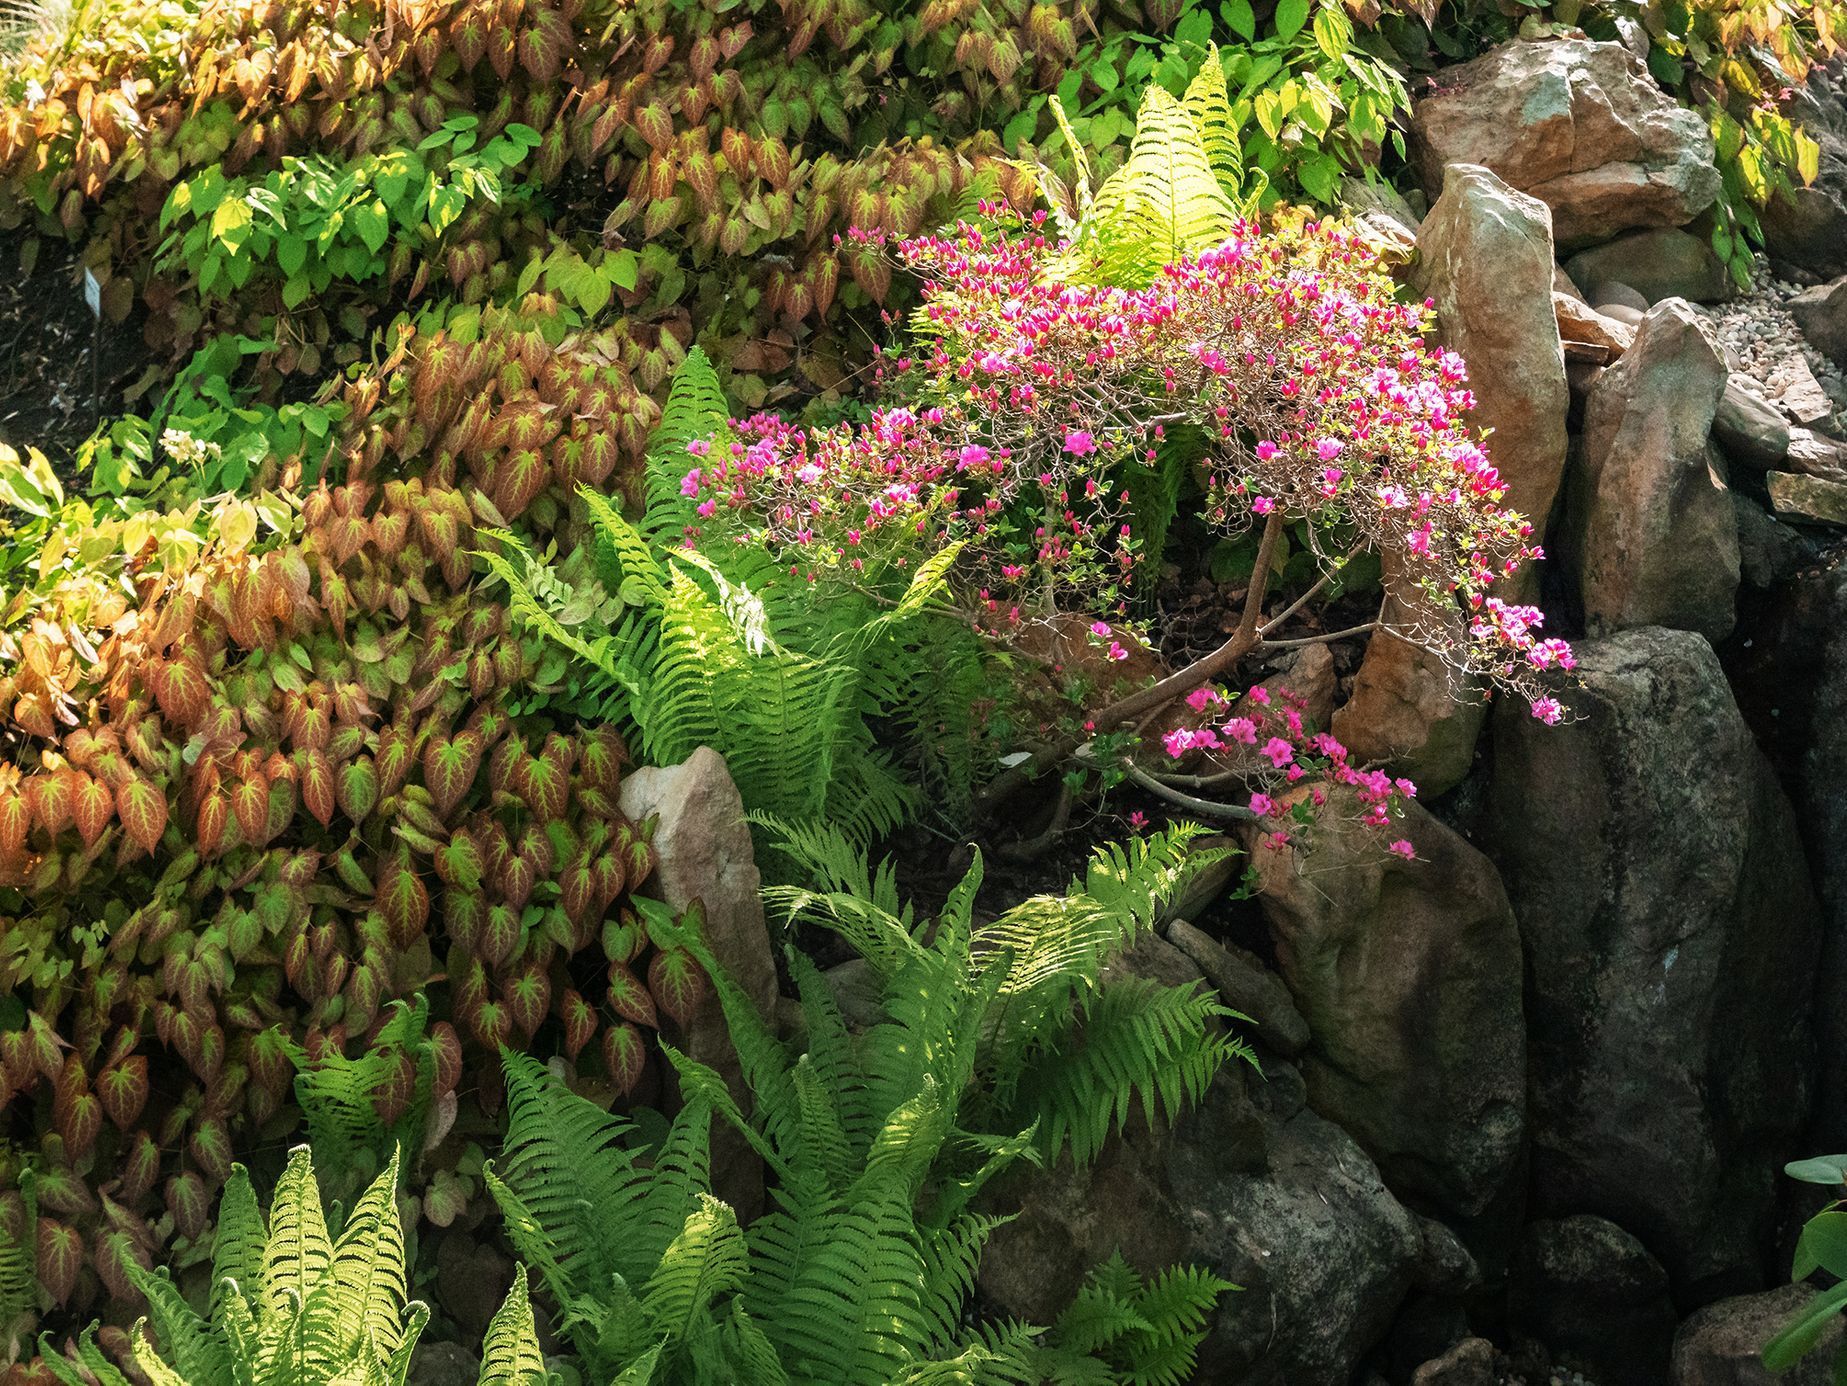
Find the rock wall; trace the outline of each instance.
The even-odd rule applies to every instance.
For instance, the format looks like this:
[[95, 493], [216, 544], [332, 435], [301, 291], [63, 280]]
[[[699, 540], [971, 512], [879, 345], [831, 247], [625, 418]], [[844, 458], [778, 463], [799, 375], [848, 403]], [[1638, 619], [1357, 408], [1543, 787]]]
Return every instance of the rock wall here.
[[1485, 710], [1418, 649], [1374, 640], [1334, 714], [1335, 731], [1366, 759], [1423, 778], [1435, 801], [1405, 823], [1417, 860], [1387, 862], [1338, 827], [1281, 851], [1254, 851], [1256, 907], [1211, 907], [1169, 927], [1165, 970], [1188, 966], [1249, 1004], [1263, 1075], [1229, 1075], [1173, 1131], [1141, 1132], [1087, 1175], [1057, 1170], [996, 1240], [982, 1284], [994, 1305], [1028, 1317], [1046, 1313], [1087, 1260], [1122, 1245], [1147, 1266], [1191, 1257], [1246, 1287], [1222, 1306], [1199, 1380], [1296, 1386], [1385, 1381], [1491, 1386], [1507, 1370], [1577, 1369], [1598, 1386], [1726, 1386], [1767, 1381], [1755, 1354], [1809, 1292], [1780, 1289], [1799, 1202], [1782, 1162], [1847, 1144], [1847, 579], [1836, 563], [1847, 522], [1846, 392], [1830, 374], [1846, 346], [1847, 265], [1832, 164], [1847, 119], [1833, 75], [1801, 94], [1825, 146], [1823, 183], [1772, 229], [1772, 252], [1794, 284], [1740, 295], [1711, 254], [1702, 220], [1720, 185], [1704, 123], [1666, 98], [1621, 43], [1517, 41], [1441, 74], [1413, 111], [1414, 153], [1432, 208], [1422, 223], [1397, 204], [1389, 214], [1417, 236], [1408, 287], [1432, 301], [1437, 337], [1463, 354], [1513, 500], [1549, 527], [1542, 605], [1582, 660], [1567, 723], [1548, 729], [1514, 706]]

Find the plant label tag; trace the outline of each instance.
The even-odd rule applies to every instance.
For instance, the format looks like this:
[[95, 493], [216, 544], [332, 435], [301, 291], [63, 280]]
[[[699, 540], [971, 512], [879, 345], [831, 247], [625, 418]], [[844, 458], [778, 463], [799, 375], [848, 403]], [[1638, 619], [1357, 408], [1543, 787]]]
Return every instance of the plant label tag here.
[[83, 275], [85, 300], [94, 317], [101, 318], [101, 284], [91, 269], [86, 267]]

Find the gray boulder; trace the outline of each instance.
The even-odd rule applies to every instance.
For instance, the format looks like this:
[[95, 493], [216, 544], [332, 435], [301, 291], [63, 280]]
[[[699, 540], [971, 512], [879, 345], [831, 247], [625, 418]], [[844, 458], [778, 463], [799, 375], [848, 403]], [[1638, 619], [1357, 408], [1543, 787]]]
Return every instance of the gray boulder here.
[[1836, 1319], [1824, 1332], [1814, 1351], [1786, 1373], [1774, 1374], [1761, 1361], [1762, 1348], [1806, 1307], [1817, 1292], [1807, 1285], [1797, 1284], [1762, 1293], [1731, 1298], [1705, 1307], [1688, 1318], [1674, 1338], [1671, 1386], [1831, 1386], [1835, 1379], [1832, 1364], [1843, 1337], [1840, 1322]]
[[1579, 643], [1581, 685], [1569, 695], [1573, 720], [1549, 729], [1514, 705], [1496, 711], [1489, 830], [1526, 949], [1532, 1197], [1540, 1215], [1597, 1212], [1635, 1233], [1668, 1270], [1679, 1295], [1694, 1299], [1761, 1286], [1773, 1236], [1780, 1162], [1790, 1157], [1809, 1106], [1810, 1001], [1819, 943], [1817, 912], [1790, 806], [1736, 706], [1717, 658], [1702, 637], [1683, 631], [1643, 629]]
[[[1414, 290], [1435, 304], [1437, 339], [1468, 361], [1476, 425], [1492, 431], [1491, 454], [1508, 487], [1510, 505], [1528, 515], [1542, 531], [1560, 486], [1566, 458], [1569, 391], [1558, 323], [1553, 310], [1554, 267], [1550, 217], [1545, 204], [1516, 191], [1487, 169], [1468, 163], [1446, 168], [1442, 192], [1419, 230]], [[1419, 645], [1382, 632], [1371, 639], [1348, 700], [1335, 719], [1333, 731], [1361, 760], [1384, 765], [1415, 780], [1429, 794], [1443, 793], [1467, 776], [1486, 714], [1479, 689]]]
[[1262, 1079], [1245, 1070], [1222, 1072], [1200, 1105], [1170, 1129], [1152, 1133], [1138, 1124], [1106, 1148], [1096, 1166], [1079, 1173], [1066, 1160], [1047, 1172], [1010, 1178], [1001, 1196], [1022, 1198], [1021, 1216], [996, 1230], [981, 1264], [980, 1288], [1000, 1311], [1047, 1324], [1067, 1302], [1087, 1269], [1119, 1250], [1144, 1272], [1192, 1261], [1245, 1288], [1221, 1297], [1195, 1379], [1253, 1386], [1348, 1386], [1360, 1361], [1385, 1334], [1401, 1301], [1413, 1287], [1438, 1275], [1418, 1220], [1386, 1189], [1373, 1163], [1350, 1137], [1303, 1106], [1300, 1082], [1287, 1064], [1272, 1062]]
[[1445, 69], [1430, 93], [1413, 103], [1412, 128], [1418, 170], [1424, 186], [1434, 197], [1449, 163], [1479, 164], [1551, 207], [1557, 244], [1568, 249], [1604, 241], [1630, 228], [1682, 226], [1714, 202], [1722, 186], [1705, 120], [1680, 106], [1656, 84], [1640, 61], [1619, 43], [1562, 39], [1509, 42], [1470, 62]]
[[1786, 306], [1811, 346], [1838, 364], [1847, 367], [1847, 274], [1831, 282], [1807, 289], [1788, 300]]
[[[702, 746], [678, 766], [631, 770], [622, 781], [618, 804], [624, 814], [638, 822], [654, 818], [653, 844], [658, 864], [645, 889], [679, 912], [697, 900], [703, 906], [705, 942], [735, 984], [767, 1019], [776, 1014], [777, 978], [760, 895], [761, 883], [741, 796], [720, 754]], [[714, 1183], [719, 1193], [744, 1218], [753, 1217], [763, 1204], [761, 1161], [738, 1134], [722, 1122], [713, 1126]], [[704, 1001], [676, 1041], [682, 1050], [723, 1075], [740, 1101], [750, 1100], [716, 995], [708, 987]]]
[[1666, 1272], [1634, 1236], [1601, 1217], [1582, 1215], [1531, 1223], [1524, 1231], [1509, 1273], [1508, 1314], [1517, 1331], [1547, 1347], [1556, 1361], [1586, 1373], [1601, 1386], [1666, 1386], [1676, 1315]]
[[1716, 303], [1731, 298], [1736, 288], [1726, 267], [1719, 261], [1708, 240], [1676, 228], [1655, 228], [1633, 232], [1572, 255], [1565, 265], [1574, 282], [1583, 285], [1596, 302], [1606, 284], [1622, 284], [1634, 289], [1649, 306], [1674, 296], [1700, 303]]
[[1740, 377], [1735, 375], [1728, 378], [1713, 424], [1713, 437], [1729, 460], [1759, 471], [1778, 468], [1789, 454], [1793, 430], [1780, 411]]
[[1460, 1216], [1477, 1216], [1490, 1206], [1516, 1171], [1523, 1144], [1526, 1075], [1519, 934], [1498, 874], [1487, 858], [1415, 803], [1391, 832], [1414, 846], [1418, 859], [1408, 862], [1385, 851], [1383, 838], [1337, 797], [1302, 844], [1253, 852], [1258, 898], [1275, 941], [1279, 969], [1308, 1024], [1312, 1042], [1301, 1063], [1312, 1106], [1353, 1135], [1376, 1161], [1395, 1192]]
[[1650, 310], [1627, 353], [1598, 377], [1587, 398], [1582, 439], [1573, 467], [1563, 538], [1566, 561], [1578, 580], [1587, 623], [1594, 631], [1662, 624], [1701, 632], [1716, 641], [1732, 630], [1739, 573], [1738, 544], [1733, 506], [1713, 468], [1709, 440], [1729, 372], [1695, 312], [1685, 302], [1670, 300]]

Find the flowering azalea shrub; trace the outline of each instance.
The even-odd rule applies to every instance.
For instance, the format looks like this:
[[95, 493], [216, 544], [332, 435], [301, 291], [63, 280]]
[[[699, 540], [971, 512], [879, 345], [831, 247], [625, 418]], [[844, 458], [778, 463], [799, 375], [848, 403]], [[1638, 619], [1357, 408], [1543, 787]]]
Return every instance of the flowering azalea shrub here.
[[[1504, 484], [1466, 422], [1472, 400], [1460, 358], [1422, 343], [1427, 310], [1395, 301], [1390, 280], [1363, 242], [1326, 223], [1269, 235], [1247, 224], [1225, 245], [1171, 266], [1145, 290], [1047, 282], [1042, 263], [1062, 249], [1036, 225], [996, 221], [899, 243], [899, 254], [925, 278], [913, 350], [890, 374], [900, 398], [862, 424], [808, 430], [765, 415], [741, 422], [724, 456], [697, 442], [683, 490], [696, 501], [705, 539], [719, 532], [774, 547], [811, 578], [827, 570], [857, 581], [963, 540], [986, 600], [1064, 598], [1093, 581], [1099, 564], [1130, 572], [1135, 565], [1134, 524], [1120, 479], [1125, 468], [1153, 464], [1176, 431], [1205, 437], [1208, 519], [1229, 532], [1272, 517], [1310, 520], [1310, 538], [1337, 530], [1354, 545], [1402, 555], [1425, 617], [1409, 631], [1471, 671], [1523, 692], [1548, 721], [1559, 713], [1536, 676], [1571, 662], [1564, 642], [1539, 638], [1540, 612], [1494, 595], [1494, 585], [1540, 554], [1530, 521], [1503, 506]], [[1472, 616], [1456, 639], [1443, 616], [1459, 597]]]
[[[1563, 714], [1548, 676], [1573, 664], [1567, 644], [1541, 636], [1541, 612], [1501, 596], [1506, 579], [1541, 554], [1530, 521], [1504, 505], [1505, 486], [1467, 421], [1472, 402], [1462, 360], [1423, 341], [1429, 307], [1398, 302], [1390, 278], [1367, 245], [1331, 223], [1264, 231], [1245, 222], [1224, 243], [1168, 265], [1144, 288], [1072, 283], [1047, 272], [1068, 266], [1071, 245], [1051, 239], [1041, 223], [990, 209], [982, 222], [898, 243], [898, 255], [924, 279], [908, 351], [887, 364], [888, 399], [862, 423], [807, 429], [765, 415], [739, 422], [721, 445], [695, 440], [681, 491], [695, 506], [688, 542], [765, 545], [805, 580], [874, 587], [954, 544], [964, 599], [1002, 640], [1040, 611], [1093, 608], [1145, 575], [1137, 478], [1180, 456], [1201, 480], [1203, 516], [1222, 534], [1257, 529], [1262, 537], [1239, 628], [1219, 650], [1146, 688], [1086, 711], [1079, 734], [1032, 754], [1034, 769], [1221, 678], [1267, 643], [1349, 557], [1366, 550], [1393, 556], [1401, 577], [1392, 628], [1472, 676], [1521, 696], [1549, 723]], [[1286, 707], [1258, 742], [1253, 718], [1186, 733], [1185, 750], [1254, 743], [1286, 777], [1312, 759], [1334, 780], [1361, 789], [1368, 813], [1384, 819], [1401, 788], [1350, 765], [1345, 751]], [[1275, 615], [1265, 616], [1275, 546], [1292, 523], [1324, 566], [1323, 580]], [[1127, 655], [1117, 630], [1101, 620], [1092, 629], [1104, 661]]]

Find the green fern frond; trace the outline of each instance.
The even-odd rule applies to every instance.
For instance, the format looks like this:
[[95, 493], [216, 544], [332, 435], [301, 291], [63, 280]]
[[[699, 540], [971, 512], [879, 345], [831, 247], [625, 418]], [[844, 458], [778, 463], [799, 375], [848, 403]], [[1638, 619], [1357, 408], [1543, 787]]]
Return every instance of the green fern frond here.
[[304, 1304], [328, 1272], [332, 1257], [332, 1248], [308, 1147], [299, 1147], [292, 1152], [274, 1196], [262, 1266], [262, 1288], [258, 1316], [259, 1328], [264, 1332], [297, 1319]]
[[18, 1181], [20, 1197], [18, 1226], [0, 1220], [0, 1356], [12, 1358], [37, 1306], [36, 1233], [38, 1217], [34, 1173], [28, 1168], [21, 1172]]
[[698, 1205], [663, 1254], [644, 1291], [642, 1307], [669, 1345], [688, 1339], [698, 1318], [710, 1316], [715, 1302], [740, 1288], [748, 1272], [748, 1256], [745, 1241], [732, 1208], [710, 1195], [701, 1194]]
[[1162, 266], [1225, 241], [1234, 231], [1239, 213], [1220, 184], [1198, 127], [1185, 107], [1157, 84], [1150, 84], [1143, 97], [1127, 161], [1100, 186], [1072, 248], [1047, 268], [1053, 278], [1077, 278], [1133, 287], [1149, 282]]
[[216, 1320], [223, 1315], [228, 1298], [239, 1297], [253, 1312], [263, 1283], [265, 1226], [246, 1168], [235, 1163], [222, 1193], [213, 1244], [211, 1316]]
[[95, 1340], [97, 1328], [93, 1325], [83, 1331], [77, 1342], [75, 1364], [52, 1344], [48, 1335], [41, 1335], [39, 1345], [43, 1363], [62, 1386], [132, 1386], [131, 1382], [109, 1359]]
[[164, 1267], [153, 1273], [131, 1263], [129, 1277], [148, 1302], [149, 1315], [171, 1367], [147, 1343], [144, 1335], [138, 1331], [132, 1352], [136, 1365], [157, 1381], [165, 1370], [187, 1386], [235, 1386], [235, 1359], [227, 1344], [200, 1318], [173, 1283]]
[[547, 1375], [533, 1320], [525, 1266], [519, 1265], [516, 1269], [514, 1281], [504, 1302], [489, 1323], [484, 1340], [482, 1363], [478, 1386], [543, 1386]]
[[1206, 59], [1189, 84], [1181, 103], [1197, 131], [1210, 168], [1222, 187], [1235, 194], [1242, 189], [1245, 173], [1243, 163], [1241, 125], [1232, 108], [1220, 55], [1215, 42], [1208, 45]]
[[681, 493], [682, 478], [699, 461], [688, 452], [688, 444], [704, 440], [722, 457], [734, 439], [729, 426], [730, 411], [717, 375], [703, 349], [694, 345], [675, 370], [661, 418], [650, 437], [646, 453], [646, 499], [650, 532], [674, 541], [693, 518], [690, 504]]
[[1078, 1039], [1057, 1051], [1048, 1051], [1030, 1068], [1019, 1088], [1039, 1113], [1042, 1151], [1054, 1159], [1068, 1141], [1079, 1165], [1092, 1161], [1110, 1135], [1124, 1126], [1135, 1105], [1151, 1127], [1160, 1117], [1172, 1121], [1188, 1106], [1197, 1102], [1227, 1059], [1248, 1054], [1241, 1044], [1214, 1028], [1228, 1013], [1207, 995], [1128, 976], [1105, 986], [1084, 1010]]

